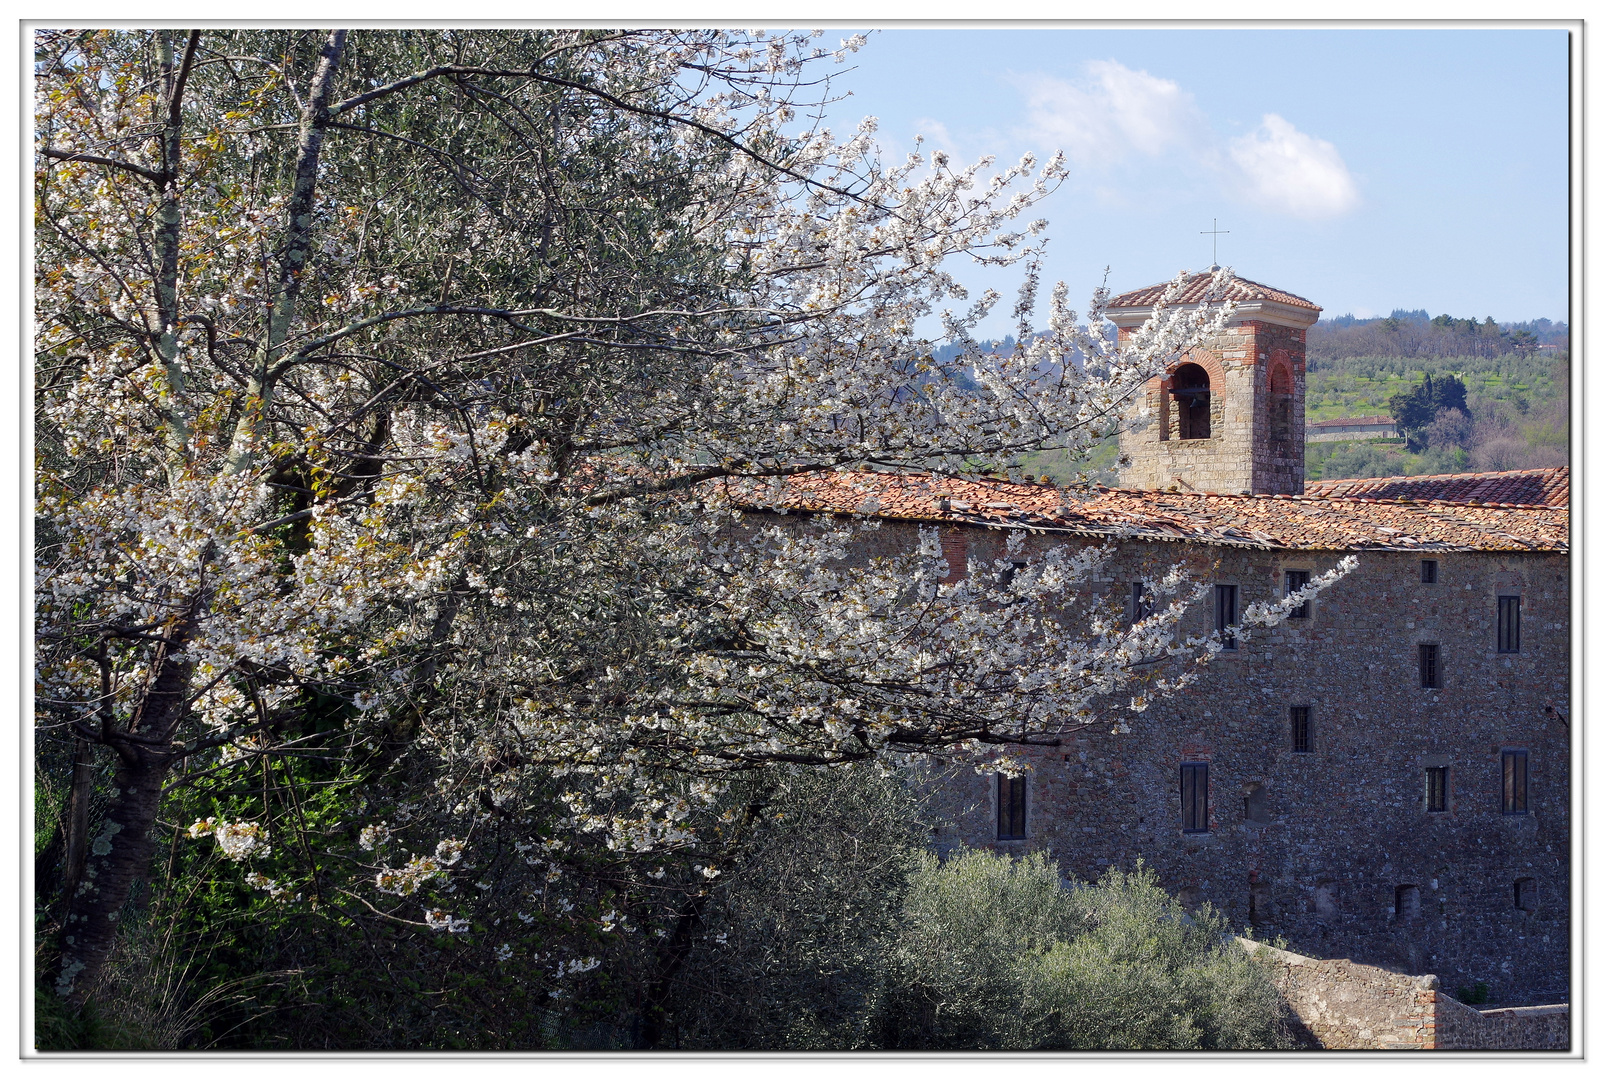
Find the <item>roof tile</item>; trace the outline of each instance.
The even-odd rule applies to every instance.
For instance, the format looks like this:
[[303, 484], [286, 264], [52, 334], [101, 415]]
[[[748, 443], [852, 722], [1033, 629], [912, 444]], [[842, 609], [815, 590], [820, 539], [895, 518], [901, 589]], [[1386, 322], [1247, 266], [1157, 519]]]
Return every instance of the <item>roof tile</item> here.
[[[1307, 299], [1245, 278], [1235, 278], [1218, 299], [1238, 301], [1267, 300], [1318, 311], [1320, 307]], [[1149, 307], [1160, 301], [1171, 282], [1164, 282], [1121, 294], [1109, 302], [1109, 309]], [[1213, 277], [1209, 272], [1189, 275], [1173, 304], [1191, 304], [1204, 302]]]
[[1101, 536], [1193, 541], [1226, 546], [1303, 550], [1568, 551], [1569, 509], [1565, 504], [1498, 505], [1317, 495], [1255, 496], [1097, 488], [1085, 496], [1052, 486], [978, 477], [959, 478], [862, 472], [799, 475], [786, 480], [780, 507], [775, 507], [756, 485], [738, 497], [751, 509], [862, 515], [884, 518]]

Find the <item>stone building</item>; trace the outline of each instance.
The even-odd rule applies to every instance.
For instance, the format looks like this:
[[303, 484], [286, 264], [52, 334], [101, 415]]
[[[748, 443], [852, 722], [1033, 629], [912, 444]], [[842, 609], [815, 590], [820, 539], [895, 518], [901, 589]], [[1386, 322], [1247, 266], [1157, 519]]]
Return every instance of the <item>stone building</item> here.
[[1240, 306], [1243, 323], [1151, 385], [1146, 405], [1158, 420], [1128, 436], [1129, 487], [1073, 496], [1048, 484], [876, 474], [797, 478], [791, 487], [791, 509], [819, 513], [871, 512], [883, 520], [875, 544], [906, 551], [921, 526], [937, 526], [954, 575], [1003, 556], [1006, 533], [1024, 530], [1028, 549], [1118, 541], [1118, 552], [1089, 587], [1132, 617], [1141, 581], [1178, 562], [1215, 587], [1189, 632], [1230, 622], [1249, 602], [1280, 596], [1353, 552], [1360, 567], [1280, 627], [1234, 643], [1194, 685], [1129, 720], [1130, 734], [1077, 730], [1037, 754], [1022, 787], [1002, 776], [954, 773], [940, 794], [950, 824], [934, 843], [1046, 851], [1078, 879], [1141, 862], [1189, 904], [1209, 903], [1262, 938], [1284, 936], [1294, 951], [1439, 977], [1447, 990], [1488, 983], [1493, 1001], [1508, 1005], [1566, 1002], [1569, 992], [1569, 519], [1566, 470], [1338, 482], [1303, 491], [1303, 330], [1318, 309], [1292, 295], [1247, 282], [1262, 307]]

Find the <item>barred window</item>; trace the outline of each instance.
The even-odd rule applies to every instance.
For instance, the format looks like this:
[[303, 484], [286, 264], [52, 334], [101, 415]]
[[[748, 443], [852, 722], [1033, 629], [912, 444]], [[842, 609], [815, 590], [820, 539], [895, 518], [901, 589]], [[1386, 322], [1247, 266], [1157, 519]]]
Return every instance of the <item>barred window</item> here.
[[[1310, 579], [1310, 572], [1306, 570], [1287, 570], [1285, 574], [1285, 584], [1284, 595], [1288, 595], [1309, 585]], [[1310, 618], [1310, 606], [1307, 600], [1291, 611], [1289, 618], [1306, 619]]]
[[1292, 750], [1296, 753], [1311, 753], [1310, 714], [1311, 710], [1309, 706], [1291, 706], [1290, 711], [1290, 720], [1292, 744]]
[[997, 774], [998, 818], [997, 839], [1002, 840], [1013, 840], [1026, 838], [1026, 776], [1013, 777]]
[[1438, 579], [1438, 562], [1434, 560], [1422, 560], [1420, 564], [1420, 579], [1422, 584], [1436, 584]]
[[1520, 608], [1521, 598], [1517, 596], [1502, 596], [1498, 598], [1497, 621], [1497, 650], [1501, 653], [1518, 653], [1520, 649]]
[[1447, 777], [1448, 769], [1444, 767], [1433, 767], [1425, 769], [1426, 789], [1425, 801], [1427, 813], [1447, 812]]
[[1441, 671], [1439, 647], [1436, 643], [1423, 643], [1418, 645], [1420, 685], [1424, 688], [1441, 688]]
[[1237, 649], [1237, 639], [1227, 630], [1237, 622], [1237, 585], [1218, 585], [1214, 587], [1215, 599], [1215, 628], [1221, 636], [1222, 649], [1233, 650]]
[[1208, 794], [1208, 763], [1188, 762], [1181, 765], [1182, 832], [1200, 833], [1209, 831]]
[[1507, 750], [1502, 753], [1502, 772], [1503, 776], [1502, 807], [1504, 814], [1526, 814], [1528, 799], [1528, 752], [1524, 750]]

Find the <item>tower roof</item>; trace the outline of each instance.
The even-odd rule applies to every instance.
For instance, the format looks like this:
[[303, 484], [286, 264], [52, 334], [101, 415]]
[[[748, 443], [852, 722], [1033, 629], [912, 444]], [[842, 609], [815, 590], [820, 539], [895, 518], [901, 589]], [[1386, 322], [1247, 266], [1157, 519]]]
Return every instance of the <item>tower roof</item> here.
[[[1238, 277], [1231, 282], [1220, 299], [1238, 301], [1268, 301], [1289, 307], [1306, 309], [1318, 313], [1323, 309], [1309, 300], [1291, 293], [1244, 278]], [[1121, 294], [1110, 301], [1109, 310], [1150, 308], [1159, 302], [1172, 283], [1167, 281]], [[1213, 277], [1208, 271], [1188, 276], [1173, 304], [1194, 304], [1203, 302]]]

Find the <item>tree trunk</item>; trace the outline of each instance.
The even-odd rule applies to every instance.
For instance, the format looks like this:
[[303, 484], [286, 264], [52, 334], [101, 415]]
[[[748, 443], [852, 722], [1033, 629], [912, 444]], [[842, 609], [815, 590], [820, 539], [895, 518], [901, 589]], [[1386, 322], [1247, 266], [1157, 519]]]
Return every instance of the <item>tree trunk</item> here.
[[150, 669], [151, 677], [125, 731], [107, 733], [106, 740], [120, 757], [110, 804], [99, 833], [89, 841], [81, 878], [68, 896], [60, 939], [61, 968], [55, 987], [75, 1007], [81, 1005], [95, 984], [116, 937], [117, 924], [133, 883], [148, 871], [153, 842], [150, 833], [159, 809], [164, 778], [174, 760], [173, 736], [186, 713], [193, 666], [181, 653], [197, 621], [200, 603], [194, 601], [157, 648]]
[[62, 897], [69, 901], [83, 875], [88, 847], [89, 808], [93, 790], [94, 762], [92, 745], [80, 737], [75, 742], [71, 786], [64, 826], [65, 846], [62, 880]]

